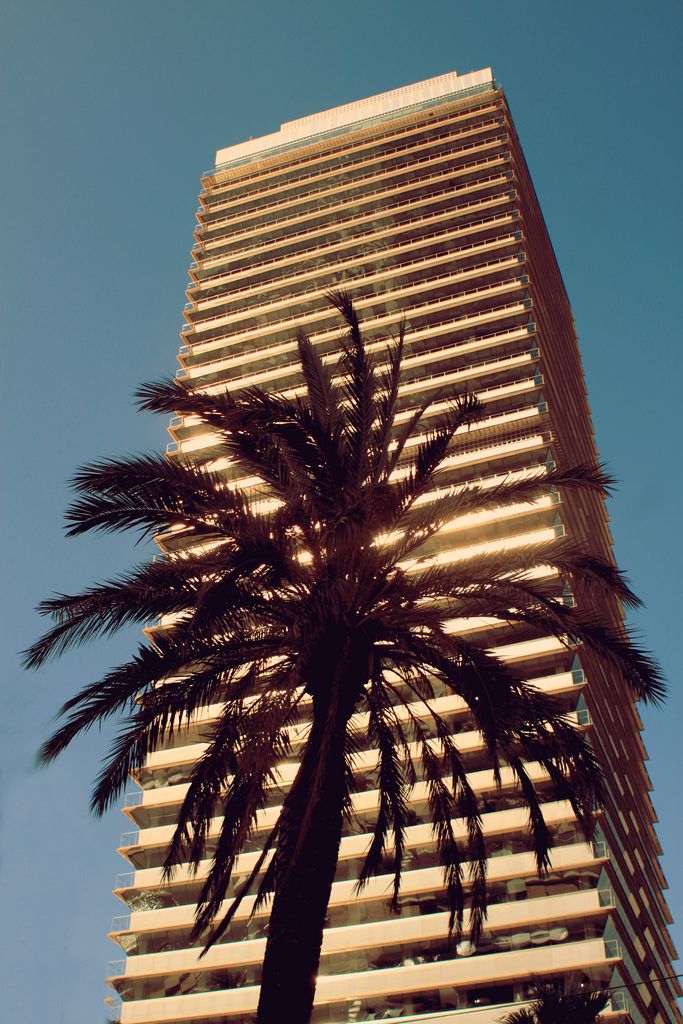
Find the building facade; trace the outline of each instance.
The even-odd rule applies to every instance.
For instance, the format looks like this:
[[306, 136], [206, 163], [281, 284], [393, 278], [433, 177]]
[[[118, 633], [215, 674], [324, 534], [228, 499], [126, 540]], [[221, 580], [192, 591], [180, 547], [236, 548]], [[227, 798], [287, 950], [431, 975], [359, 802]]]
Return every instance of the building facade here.
[[[476, 391], [485, 406], [485, 417], [447, 464], [442, 483], [496, 480], [540, 466], [595, 461], [596, 453], [571, 310], [503, 92], [488, 69], [461, 76], [453, 73], [285, 124], [278, 132], [218, 151], [215, 169], [203, 177], [178, 372], [199, 388], [221, 390], [253, 385], [294, 394], [300, 383], [294, 331], [302, 326], [331, 362], [335, 361], [339, 323], [324, 294], [332, 286], [351, 290], [378, 358], [403, 315], [407, 322], [407, 349], [400, 405], [406, 418], [417, 400], [445, 386]], [[479, 635], [528, 679], [560, 700], [590, 736], [608, 771], [608, 796], [594, 845], [585, 843], [568, 804], [547, 799], [545, 814], [556, 840], [551, 873], [539, 879], [526, 836], [526, 817], [510, 777], [498, 789], [464, 705], [456, 697], [440, 697], [483, 803], [488, 848], [491, 904], [485, 933], [476, 948], [466, 939], [449, 946], [442, 876], [426, 812], [424, 783], [413, 789], [414, 824], [408, 829], [401, 916], [389, 914], [388, 876], [374, 878], [358, 896], [353, 885], [376, 803], [373, 750], [360, 754], [354, 823], [345, 834], [325, 932], [314, 1018], [317, 1024], [394, 1018], [461, 1024], [491, 1024], [529, 996], [531, 977], [578, 981], [586, 988], [617, 985], [607, 1019], [645, 1024], [681, 1024], [673, 979], [672, 949], [638, 711], [626, 687], [580, 649], [489, 622], [470, 620], [461, 627]], [[129, 910], [112, 924], [112, 937], [128, 956], [110, 970], [123, 1024], [250, 1024], [254, 1019], [268, 913], [250, 918], [247, 899], [221, 942], [200, 960], [188, 940], [201, 878], [182, 868], [164, 885], [161, 864], [211, 710], [207, 709], [166, 748], [151, 755], [124, 807], [134, 830], [123, 835], [121, 851], [132, 869], [117, 880], [116, 892]], [[535, 502], [454, 520], [439, 536], [435, 556], [455, 560], [500, 546], [546, 544], [565, 534], [608, 556], [611, 544], [605, 508], [595, 496], [549, 492]], [[174, 419], [169, 457], [185, 452], [221, 467], [215, 439], [201, 422]], [[261, 822], [264, 830], [276, 814], [282, 792], [276, 790]], [[258, 849], [258, 835], [239, 863], [248, 872]], [[283, 786], [294, 776], [295, 764], [284, 764]], [[172, 558], [173, 536], [158, 539]]]

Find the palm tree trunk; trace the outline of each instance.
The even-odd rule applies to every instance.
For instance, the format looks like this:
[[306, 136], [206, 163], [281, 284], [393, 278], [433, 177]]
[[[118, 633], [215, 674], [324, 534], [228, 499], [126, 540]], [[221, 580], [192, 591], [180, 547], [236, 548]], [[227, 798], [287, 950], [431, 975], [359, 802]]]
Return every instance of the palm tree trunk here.
[[[345, 794], [344, 742], [346, 719], [340, 722], [325, 757], [327, 767], [309, 829], [295, 862], [281, 884], [277, 881], [269, 925], [257, 1019], [259, 1024], [308, 1024], [312, 1012], [326, 912], [337, 863], [342, 831]], [[299, 772], [285, 803], [288, 821], [285, 841], [295, 842], [310, 795], [309, 781], [320, 753], [322, 727], [314, 722]]]

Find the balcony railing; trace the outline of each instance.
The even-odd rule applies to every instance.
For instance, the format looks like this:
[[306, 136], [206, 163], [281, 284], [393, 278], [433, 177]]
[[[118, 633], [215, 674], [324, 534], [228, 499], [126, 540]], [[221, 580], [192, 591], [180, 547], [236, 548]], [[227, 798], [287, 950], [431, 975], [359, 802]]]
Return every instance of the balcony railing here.
[[[324, 218], [334, 211], [334, 207], [319, 211], [312, 211], [311, 216], [319, 214], [323, 219], [320, 225], [310, 225], [301, 231], [282, 236], [287, 242], [302, 235], [309, 235], [312, 230], [327, 231], [331, 228], [337, 230], [369, 217], [379, 219], [393, 215], [397, 211], [416, 205], [425, 205], [440, 198], [473, 190], [478, 185], [493, 184], [493, 180], [502, 185], [509, 180], [506, 175], [489, 176], [466, 187], [456, 189], [445, 188], [430, 192], [417, 200], [413, 196], [364, 212], [357, 212], [348, 217], [336, 219], [331, 223], [325, 222]], [[222, 254], [217, 253], [213, 256], [215, 250], [232, 240], [253, 239], [255, 231], [247, 229], [227, 234], [214, 241], [211, 249], [205, 248], [205, 258], [207, 262], [213, 259], [220, 259]], [[448, 213], [462, 214], [483, 204], [503, 198], [513, 198], [517, 195], [515, 189], [508, 189], [502, 192], [451, 208]], [[289, 219], [259, 226], [259, 233], [276, 227], [280, 230], [291, 224], [301, 223], [301, 217], [294, 217]], [[367, 204], [390, 193], [380, 193], [376, 196], [368, 196]]]
[[126, 832], [121, 834], [119, 846], [123, 848], [133, 846], [139, 844], [140, 835], [140, 831], [138, 830]]
[[613, 889], [610, 887], [597, 888], [599, 902], [601, 906], [615, 906], [615, 898]]
[[[445, 160], [462, 151], [462, 147], [454, 147], [427, 156], [387, 170], [373, 171], [369, 173], [337, 182], [331, 185], [306, 192], [299, 192], [285, 196], [271, 203], [262, 203], [252, 206], [252, 210], [245, 210], [241, 215], [238, 210], [229, 215], [205, 222], [199, 221], [199, 230], [211, 231], [233, 220], [237, 217], [269, 210], [281, 208], [320, 196], [356, 187], [363, 182], [384, 180], [399, 176], [420, 166]], [[447, 168], [449, 173], [459, 177], [504, 161], [509, 158], [509, 153], [504, 151], [486, 159], [480, 159]], [[348, 168], [344, 167], [342, 173], [346, 176]], [[220, 207], [216, 207], [215, 211], [220, 213]]]
[[107, 978], [121, 976], [125, 974], [126, 960], [124, 959], [117, 960], [112, 960], [108, 962], [107, 969]]
[[[359, 296], [358, 307], [406, 292], [416, 291], [455, 281], [461, 276], [462, 271], [452, 271], [448, 273], [440, 273], [422, 281], [412, 282], [393, 288], [386, 292], [379, 292]], [[470, 296], [479, 295], [484, 292], [494, 292], [508, 286], [512, 288], [524, 286], [528, 283], [524, 274], [518, 274], [515, 278], [469, 289], [448, 297], [450, 302], [469, 301]], [[216, 321], [227, 321], [230, 317], [237, 318], [249, 316], [249, 311], [242, 314], [238, 312], [222, 313], [183, 326], [180, 332], [183, 338], [192, 332], [202, 333], [207, 330], [214, 330], [208, 326]], [[275, 319], [267, 327], [290, 323], [301, 320], [302, 315], [308, 317], [320, 313], [327, 317], [331, 315], [329, 303], [321, 303], [316, 308]], [[483, 273], [503, 263], [508, 263], [515, 267], [519, 265], [517, 258], [508, 256], [472, 267], [476, 272]], [[269, 307], [253, 306], [253, 316], [266, 315]], [[421, 307], [417, 305], [402, 307], [408, 310]], [[244, 358], [244, 354], [240, 354], [236, 359]], [[302, 298], [306, 296], [293, 296], [293, 298]], [[276, 307], [282, 303], [271, 303]], [[224, 335], [228, 338], [235, 335]], [[200, 337], [198, 344], [203, 343]]]
[[107, 1021], [116, 1024], [120, 1021], [122, 1005], [120, 996], [116, 993], [105, 998], [104, 1002], [108, 1009]]
[[[373, 193], [369, 192], [359, 196], [337, 197], [328, 203], [308, 208], [300, 209], [296, 200], [304, 197], [299, 196], [291, 197], [284, 201], [266, 206], [259, 206], [248, 212], [224, 219], [226, 224], [240, 220], [240, 229], [222, 234], [217, 237], [196, 242], [192, 247], [192, 251], [203, 246], [218, 245], [231, 238], [243, 235], [249, 224], [249, 217], [258, 217], [267, 209], [280, 209], [288, 213], [292, 212], [296, 215], [253, 225], [259, 231], [278, 225], [284, 226], [291, 222], [301, 221], [304, 217], [339, 211], [349, 206], [358, 206], [394, 195], [398, 192], [415, 188], [440, 179], [454, 177], [454, 168], [448, 167], [439, 171], [426, 173], [423, 177], [412, 178], [405, 183], [384, 188]], [[512, 170], [507, 170], [498, 174], [472, 180], [461, 186], [450, 189], [450, 194], [455, 195], [480, 187], [487, 182], [496, 182], [512, 179]], [[381, 176], [370, 174], [364, 180], [378, 180]], [[221, 221], [216, 221], [208, 230], [221, 227]], [[335, 190], [327, 189], [328, 193]]]
[[126, 931], [130, 928], [131, 918], [130, 913], [125, 915], [118, 915], [113, 917], [111, 921], [110, 930], [112, 932]]
[[[511, 233], [484, 242], [473, 243], [460, 249], [436, 254], [431, 253], [390, 266], [377, 267], [370, 262], [370, 268], [366, 273], [354, 275], [351, 283], [355, 287], [365, 281], [376, 279], [379, 284], [385, 277], [398, 278], [408, 270], [421, 268], [430, 269], [436, 268], [440, 263], [447, 262], [451, 265], [450, 274], [440, 276], [446, 278], [476, 276], [502, 264], [520, 265], [525, 259], [525, 254], [522, 250], [458, 270], [452, 269], [452, 264], [460, 254], [474, 248], [490, 247], [498, 241], [503, 240], [510, 244], [516, 240], [515, 235]], [[310, 271], [312, 280], [298, 292], [288, 291], [286, 295], [276, 295], [267, 303], [244, 306], [241, 311], [227, 308], [235, 303], [235, 297], [244, 292], [254, 293], [257, 298], [274, 283], [272, 278], [268, 280], [267, 286], [261, 283], [225, 293], [204, 309], [208, 312], [218, 308], [216, 315], [203, 317], [189, 322], [199, 327], [232, 314], [245, 316], [249, 310], [261, 314], [268, 308], [290, 303], [294, 300], [319, 298], [324, 289], [316, 283], [315, 272]], [[440, 278], [426, 278], [418, 282], [413, 282], [413, 286], [430, 283]], [[325, 268], [325, 273], [334, 276], [334, 268]], [[354, 263], [353, 259], [342, 262]], [[197, 309], [198, 314], [204, 311]]]
[[[380, 234], [388, 236], [412, 225], [428, 222], [438, 218], [443, 220], [450, 215], [441, 210], [403, 221], [400, 225], [385, 228], [378, 232], [376, 226], [369, 230], [356, 233], [353, 238], [326, 242], [319, 241], [315, 244], [288, 254], [282, 254], [257, 262], [250, 262], [248, 266], [241, 270], [256, 270], [267, 267], [286, 259], [295, 260], [313, 253], [322, 253], [331, 248], [342, 248], [355, 245], [363, 239]], [[492, 225], [515, 216], [514, 211], [503, 217], [499, 215], [470, 222], [464, 226], [451, 230], [453, 234], [468, 232], [488, 224]], [[199, 288], [218, 279], [230, 275], [228, 271], [217, 268], [217, 272], [202, 278], [201, 281], [194, 281], [190, 288]], [[274, 246], [273, 241], [267, 241], [252, 248], [253, 251]], [[190, 274], [203, 269], [194, 261], [189, 268]], [[289, 235], [287, 240], [308, 235], [311, 232], [303, 232], [298, 235]], [[222, 262], [229, 263], [232, 257], [228, 253]], [[245, 254], [248, 248], [240, 251]]]
[[[264, 287], [263, 281], [256, 281], [239, 288], [233, 288], [222, 294], [211, 296], [200, 293], [196, 298], [185, 304], [184, 311], [199, 311], [199, 303], [212, 301], [211, 306], [225, 299], [231, 299], [244, 293], [253, 292], [259, 293]], [[448, 252], [448, 259], [455, 260], [463, 254], [478, 248], [483, 249], [493, 247], [496, 243], [506, 241], [511, 242], [521, 240], [521, 232], [517, 231], [503, 235], [498, 235], [483, 242], [478, 240]], [[434, 231], [381, 251], [383, 258], [413, 248], [418, 248], [426, 242], [436, 239], [446, 239], [449, 235], [458, 233], [448, 229], [444, 231]], [[326, 266], [325, 272], [332, 275], [348, 264], [355, 266], [362, 262], [371, 262], [376, 254], [367, 252], [362, 259], [355, 253], [340, 260], [332, 266]], [[300, 275], [288, 268], [285, 272], [277, 276], [269, 275], [267, 283], [268, 289], [277, 283], [296, 280]], [[315, 278], [321, 273], [318, 268], [304, 272]], [[400, 271], [404, 266], [413, 265], [416, 261], [397, 264], [395, 269]], [[262, 266], [277, 260], [255, 265]], [[189, 291], [196, 290], [198, 286], [194, 285]]]
[[626, 993], [618, 991], [612, 993], [610, 1001], [612, 1010], [618, 1012], [630, 1012], [630, 1002]]
[[[493, 196], [485, 197], [477, 201], [452, 208], [446, 211], [443, 208], [421, 217], [407, 218], [399, 223], [391, 225], [385, 229], [399, 231], [421, 220], [424, 221], [438, 217], [461, 217], [482, 206], [505, 202], [515, 198], [516, 194], [515, 189], [509, 189]], [[288, 244], [297, 239], [311, 236], [312, 230], [316, 230], [323, 236], [329, 232], [330, 228], [329, 224], [314, 229], [310, 227], [281, 237], [267, 239], [258, 244], [250, 244], [242, 249], [236, 249], [229, 253], [215, 254], [213, 266], [237, 256], [243, 257], [260, 249], [280, 244]], [[355, 244], [360, 238], [377, 235], [382, 229], [375, 223], [371, 231], [357, 233], [352, 239], [344, 240], [349, 244]], [[414, 205], [414, 200], [409, 199], [382, 209], [382, 215], [387, 216], [395, 210]], [[334, 224], [335, 229], [344, 226], [349, 226], [355, 222], [359, 224], [373, 215], [365, 214], [359, 217], [338, 221]], [[441, 195], [447, 194], [449, 190], [443, 190], [439, 193], [433, 193], [428, 199], [437, 198]], [[196, 269], [211, 269], [207, 262], [202, 266], [196, 263]], [[249, 240], [253, 240], [253, 233], [246, 232], [244, 237]], [[340, 241], [328, 244], [340, 244]]]

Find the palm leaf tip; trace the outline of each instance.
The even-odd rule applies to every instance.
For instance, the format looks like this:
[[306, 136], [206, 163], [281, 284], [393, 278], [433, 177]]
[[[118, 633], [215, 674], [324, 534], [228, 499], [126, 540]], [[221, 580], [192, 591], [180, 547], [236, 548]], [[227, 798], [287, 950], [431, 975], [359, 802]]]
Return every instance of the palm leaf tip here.
[[161, 379], [155, 382], [148, 382], [141, 385], [136, 391], [134, 396], [141, 411], [146, 411], [165, 414], [170, 414], [174, 412], [183, 395], [187, 393], [187, 389], [178, 379], [171, 377]]
[[484, 406], [477, 394], [468, 390], [466, 390], [456, 396], [452, 403], [454, 411], [462, 421], [464, 426], [475, 423], [483, 414]]
[[71, 737], [65, 737], [63, 730], [59, 729], [42, 744], [36, 754], [36, 764], [40, 766], [46, 766], [54, 761], [66, 748], [69, 744]]
[[353, 326], [357, 325], [358, 319], [354, 303], [350, 292], [344, 289], [330, 289], [323, 294], [326, 299], [340, 314], [349, 326]]
[[46, 663], [50, 655], [43, 642], [42, 637], [28, 648], [24, 649], [20, 652], [21, 663], [26, 670], [36, 670]]

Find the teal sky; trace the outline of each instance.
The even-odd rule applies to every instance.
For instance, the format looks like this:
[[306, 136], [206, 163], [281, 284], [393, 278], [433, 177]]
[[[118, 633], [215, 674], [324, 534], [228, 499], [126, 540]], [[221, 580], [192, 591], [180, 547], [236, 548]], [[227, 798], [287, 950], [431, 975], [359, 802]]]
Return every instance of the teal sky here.
[[116, 659], [126, 658], [136, 633], [78, 653], [33, 676], [21, 673], [16, 655], [41, 628], [33, 607], [53, 590], [70, 591], [126, 566], [134, 555], [125, 539], [65, 541], [62, 528], [68, 477], [80, 463], [98, 456], [158, 448], [167, 442], [163, 423], [135, 413], [131, 396], [139, 382], [174, 371], [200, 173], [212, 165], [215, 149], [275, 130], [281, 122], [445, 72], [492, 66], [508, 96], [576, 315], [599, 449], [622, 485], [610, 508], [617, 556], [648, 605], [635, 622], [664, 664], [673, 692], [667, 709], [643, 713], [673, 917], [683, 921], [680, 731], [683, 705], [680, 684], [680, 250], [680, 47], [683, 8], [679, 2], [500, 0], [275, 1], [271, 0], [4, 0], [0, 14], [0, 238], [0, 299], [3, 354], [3, 676], [0, 713], [0, 861], [4, 947], [0, 959], [0, 989], [7, 1020], [78, 1024], [104, 1020], [105, 964], [119, 952], [105, 937], [111, 915], [125, 910], [109, 893], [115, 873], [126, 868], [113, 851], [126, 820], [116, 811], [98, 823], [88, 816], [88, 793], [104, 738], [90, 735], [47, 772], [33, 768], [34, 754], [60, 702]]

